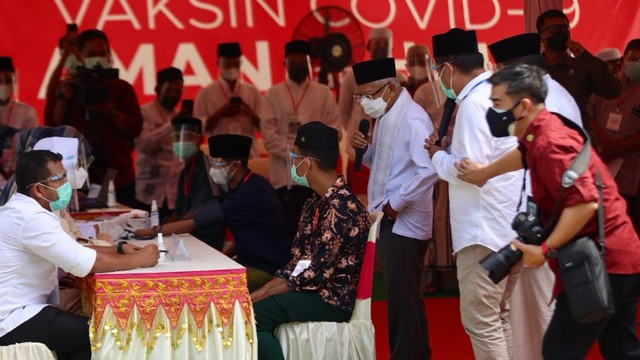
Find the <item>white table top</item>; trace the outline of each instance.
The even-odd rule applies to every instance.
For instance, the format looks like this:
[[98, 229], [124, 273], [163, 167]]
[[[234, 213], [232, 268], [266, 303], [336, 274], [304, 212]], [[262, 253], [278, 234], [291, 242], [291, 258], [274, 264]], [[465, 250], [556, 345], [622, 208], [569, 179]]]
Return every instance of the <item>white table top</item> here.
[[[185, 242], [191, 261], [180, 260], [159, 262], [156, 266], [148, 268], [138, 268], [130, 270], [120, 271], [102, 274], [138, 274], [161, 273], [179, 272], [202, 271], [229, 270], [241, 270], [245, 268], [225, 255], [189, 234], [182, 234], [178, 236]], [[146, 245], [158, 243], [156, 238], [151, 240], [130, 240], [129, 242], [138, 246], [142, 247]], [[166, 242], [170, 235], [164, 237]], [[95, 274], [99, 277], [101, 274]]]

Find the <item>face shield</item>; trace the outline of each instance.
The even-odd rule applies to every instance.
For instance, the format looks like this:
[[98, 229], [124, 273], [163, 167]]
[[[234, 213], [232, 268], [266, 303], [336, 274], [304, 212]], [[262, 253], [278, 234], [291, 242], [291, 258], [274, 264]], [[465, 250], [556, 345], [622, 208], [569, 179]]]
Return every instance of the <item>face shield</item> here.
[[67, 178], [73, 190], [69, 206], [69, 211], [74, 211], [78, 209], [77, 189], [87, 188], [89, 183], [88, 174], [88, 165], [83, 151], [79, 151], [80, 142], [77, 138], [61, 137], [48, 137], [40, 140], [34, 145], [33, 150], [48, 150], [62, 155], [62, 163], [67, 173]]
[[199, 127], [189, 124], [177, 124], [173, 126], [172, 138], [173, 146], [173, 152], [180, 160], [186, 160], [190, 158], [200, 150], [198, 148], [201, 136]]
[[434, 101], [437, 107], [440, 108], [444, 102], [445, 97], [439, 85], [439, 77], [438, 72], [439, 68], [433, 59], [427, 54], [425, 57], [425, 61], [427, 66], [428, 72], [427, 71], [429, 85], [433, 96]]

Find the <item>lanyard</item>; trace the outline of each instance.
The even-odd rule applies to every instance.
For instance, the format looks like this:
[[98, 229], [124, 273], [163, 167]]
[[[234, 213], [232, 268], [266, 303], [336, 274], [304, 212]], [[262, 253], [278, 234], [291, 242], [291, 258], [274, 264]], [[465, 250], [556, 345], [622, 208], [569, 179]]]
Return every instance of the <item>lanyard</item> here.
[[620, 96], [617, 100], [617, 111], [619, 111], [620, 106], [637, 91], [640, 86], [640, 84], [638, 84], [630, 91], [629, 91], [625, 97]]
[[183, 190], [185, 198], [189, 197], [191, 185], [193, 180], [193, 175], [196, 162], [196, 157], [194, 156], [191, 161], [191, 163], [189, 173], [185, 179], [183, 186]]
[[293, 95], [289, 86], [287, 82], [285, 80], [285, 85], [290, 96], [291, 103], [294, 111], [294, 113], [297, 117], [297, 111], [301, 103], [304, 98], [309, 87], [311, 82], [309, 79], [300, 97], [297, 102], [294, 100]]

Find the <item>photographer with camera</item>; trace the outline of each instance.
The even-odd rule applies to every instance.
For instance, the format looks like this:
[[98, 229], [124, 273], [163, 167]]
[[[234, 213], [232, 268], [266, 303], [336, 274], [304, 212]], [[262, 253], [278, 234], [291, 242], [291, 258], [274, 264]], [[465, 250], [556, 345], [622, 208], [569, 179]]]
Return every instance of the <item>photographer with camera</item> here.
[[[511, 253], [521, 252], [524, 264], [531, 267], [541, 266], [548, 258], [556, 277], [553, 295], [557, 297], [555, 310], [543, 341], [542, 353], [545, 359], [583, 358], [595, 340], [599, 340], [600, 350], [605, 359], [628, 359], [640, 357], [640, 345], [636, 333], [636, 316], [638, 299], [640, 295], [640, 241], [626, 213], [626, 205], [605, 165], [573, 125], [546, 110], [544, 100], [548, 92], [541, 69], [527, 65], [512, 65], [501, 70], [488, 79], [492, 86], [491, 98], [493, 105], [486, 114], [490, 126], [503, 128], [518, 138], [523, 163], [513, 167], [525, 166], [530, 172], [534, 205], [530, 205], [532, 216], [519, 215], [514, 224], [521, 238], [512, 242]], [[598, 280], [597, 261], [585, 262], [577, 265], [595, 270], [584, 275], [579, 281], [563, 281], [572, 265], [556, 258], [576, 249], [581, 241], [595, 248], [590, 239], [597, 240], [603, 247], [606, 274], [602, 277], [610, 283], [610, 289], [601, 290], [605, 298], [612, 298], [615, 314], [595, 320], [576, 317], [578, 307], [600, 300], [588, 295], [572, 302], [569, 297], [579, 285], [594, 286]], [[584, 171], [570, 171], [583, 159]], [[600, 221], [596, 215], [600, 199], [602, 213]], [[573, 184], [566, 184], [568, 173], [572, 173]], [[506, 248], [501, 250], [505, 257], [512, 256]], [[597, 235], [599, 228], [606, 236]]]
[[95, 160], [89, 171], [91, 182], [101, 183], [106, 172], [110, 168], [119, 170], [115, 180], [116, 198], [119, 203], [135, 207], [135, 175], [131, 154], [134, 148], [134, 141], [142, 129], [143, 121], [139, 104], [133, 88], [128, 82], [117, 78], [117, 70], [112, 68], [112, 60], [108, 39], [105, 33], [96, 29], [82, 31], [78, 37], [77, 44], [78, 55], [82, 58], [83, 66], [77, 68], [77, 74], [69, 73], [65, 79], [52, 78], [48, 88], [57, 90], [48, 92], [45, 108], [45, 124], [50, 126], [69, 125], [74, 127], [84, 134], [90, 142]]

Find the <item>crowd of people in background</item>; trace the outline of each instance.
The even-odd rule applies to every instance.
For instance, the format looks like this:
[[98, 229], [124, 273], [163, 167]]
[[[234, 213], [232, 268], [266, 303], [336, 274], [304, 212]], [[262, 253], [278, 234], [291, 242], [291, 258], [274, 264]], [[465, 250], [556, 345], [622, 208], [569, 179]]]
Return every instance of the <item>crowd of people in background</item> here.
[[[354, 305], [358, 275], [371, 222], [367, 212], [383, 212], [377, 249], [385, 281], [390, 359], [431, 359], [423, 292], [443, 285], [443, 273], [424, 270], [445, 262], [460, 293], [460, 317], [477, 359], [555, 359], [567, 348], [579, 359], [597, 339], [606, 359], [640, 358], [635, 319], [640, 288], [640, 201], [640, 39], [632, 39], [622, 51], [607, 48], [595, 55], [572, 36], [568, 18], [559, 10], [549, 10], [538, 16], [537, 33], [511, 35], [488, 46], [497, 70], [488, 70], [474, 31], [455, 28], [432, 37], [430, 44], [416, 44], [406, 50], [406, 74], [395, 67], [392, 33], [388, 28], [371, 29], [366, 47], [369, 59], [344, 70], [338, 95], [312, 77], [309, 42], [294, 39], [285, 45], [282, 58], [287, 78], [262, 93], [242, 79], [242, 48], [237, 41], [217, 45], [218, 79], [199, 90], [194, 102], [183, 98], [183, 72], [171, 66], [158, 71], [154, 99], [140, 107], [134, 88], [113, 69], [108, 36], [100, 30], [70, 30], [59, 41], [60, 60], [48, 81], [44, 118], [39, 120], [34, 108], [15, 99], [15, 65], [10, 56], [0, 56], [0, 185], [6, 205], [0, 208], [0, 249], [14, 251], [13, 262], [0, 259], [0, 281], [21, 256], [30, 264], [39, 256], [79, 277], [94, 272], [155, 265], [158, 249], [113, 248], [111, 253], [83, 248], [53, 224], [56, 246], [45, 252], [37, 242], [48, 233], [41, 227], [32, 228], [29, 240], [19, 238], [26, 219], [49, 225], [61, 220], [45, 212], [64, 209], [65, 168], [56, 154], [40, 150], [15, 156], [21, 134], [40, 125], [73, 127], [85, 137], [93, 161], [86, 168], [92, 183], [101, 183], [110, 169], [117, 170], [114, 183], [118, 203], [147, 211], [156, 201], [162, 222], [156, 227], [136, 231], [136, 237], [186, 231], [246, 266], [257, 321], [259, 357], [266, 359], [281, 359], [281, 350], [272, 332], [279, 324], [292, 321], [348, 321]], [[597, 171], [606, 172], [604, 201], [607, 262], [617, 312], [608, 320], [581, 326], [571, 319], [551, 254], [579, 234], [596, 236], [597, 192], [590, 181]], [[510, 223], [519, 211], [545, 219], [560, 217], [544, 245], [516, 243], [526, 260], [510, 268], [503, 281], [493, 283], [480, 261], [510, 244], [517, 237]], [[23, 294], [0, 294], [0, 345], [29, 338], [28, 332], [50, 320], [34, 295], [32, 307], [14, 315]], [[595, 152], [587, 175], [567, 192], [559, 209], [552, 191], [580, 144], [573, 130], [556, 121], [560, 116], [589, 135]], [[36, 337], [60, 354], [87, 354], [88, 348], [81, 342], [71, 348], [47, 340], [45, 330]], [[268, 158], [268, 171], [254, 174], [249, 163], [261, 157]], [[54, 252], [66, 246], [77, 254], [77, 263]], [[74, 334], [85, 331], [82, 317], [70, 317]], [[131, 261], [114, 266], [112, 256], [132, 254]], [[455, 102], [454, 113], [443, 111], [445, 101]], [[31, 276], [36, 277], [50, 267], [40, 267]], [[536, 165], [545, 163], [550, 167], [546, 174]], [[14, 291], [37, 291], [35, 285]]]

